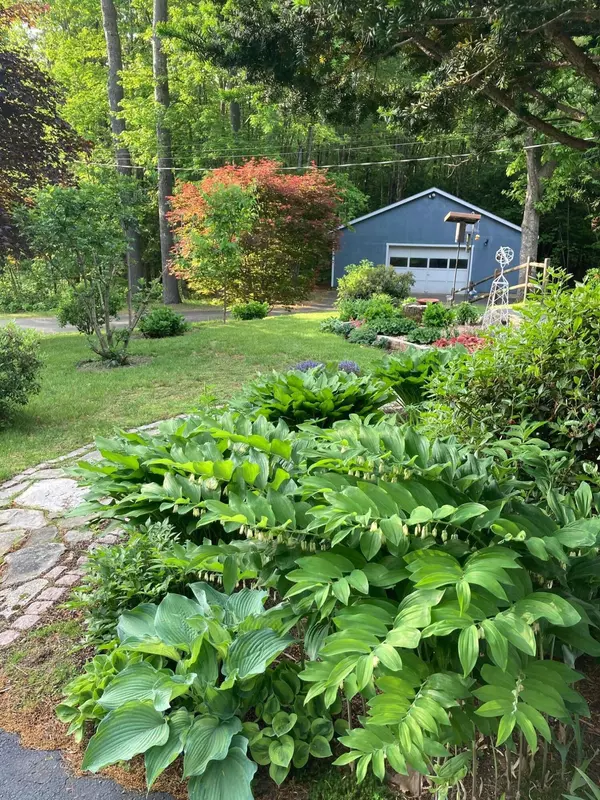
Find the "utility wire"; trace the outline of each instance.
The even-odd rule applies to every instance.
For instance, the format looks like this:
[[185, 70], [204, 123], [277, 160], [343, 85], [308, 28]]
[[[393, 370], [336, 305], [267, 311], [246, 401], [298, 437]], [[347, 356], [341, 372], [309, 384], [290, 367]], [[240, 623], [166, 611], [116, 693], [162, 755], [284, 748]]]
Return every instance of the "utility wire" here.
[[[301, 170], [346, 168], [396, 164], [401, 163], [427, 162], [451, 159], [476, 157], [488, 154], [516, 153], [515, 149], [506, 147], [507, 148], [497, 148], [485, 151], [432, 156], [414, 157], [376, 161], [354, 162], [339, 164], [334, 163], [321, 165], [313, 164], [298, 166], [290, 166], [280, 167], [280, 171], [296, 171]], [[180, 167], [150, 167], [119, 164], [115, 162], [108, 162], [102, 163], [98, 162], [76, 161], [75, 163], [98, 167], [110, 167], [127, 166], [128, 169], [149, 170], [157, 171], [168, 170], [175, 172], [210, 172], [221, 167], [202, 167], [198, 166]], [[559, 146], [560, 142], [548, 142], [544, 143], [524, 146], [518, 150], [528, 150], [546, 147]], [[593, 141], [595, 137], [586, 137], [585, 141]], [[230, 164], [222, 166], [236, 166]]]

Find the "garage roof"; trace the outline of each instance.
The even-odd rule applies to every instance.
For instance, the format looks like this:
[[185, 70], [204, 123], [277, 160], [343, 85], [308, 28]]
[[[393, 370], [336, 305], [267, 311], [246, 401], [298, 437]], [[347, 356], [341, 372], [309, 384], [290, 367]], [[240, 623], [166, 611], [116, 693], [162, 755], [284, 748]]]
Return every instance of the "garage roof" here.
[[507, 220], [487, 211], [443, 190], [436, 187], [432, 187], [428, 189], [404, 199], [352, 220], [344, 225], [339, 226], [339, 230], [352, 226], [365, 220], [425, 196], [432, 193], [439, 194], [449, 199], [457, 202], [473, 211], [492, 219], [520, 232], [521, 227]]

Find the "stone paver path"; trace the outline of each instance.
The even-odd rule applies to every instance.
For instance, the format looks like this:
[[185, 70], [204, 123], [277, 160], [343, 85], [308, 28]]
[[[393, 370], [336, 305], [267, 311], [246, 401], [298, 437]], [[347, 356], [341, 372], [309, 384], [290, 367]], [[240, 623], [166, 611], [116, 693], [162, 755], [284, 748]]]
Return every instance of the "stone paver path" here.
[[[92, 461], [100, 459], [100, 455], [91, 445], [72, 452], [62, 457], [27, 470], [0, 485], [0, 649], [10, 646], [26, 631], [42, 623], [44, 617], [58, 602], [64, 602], [73, 587], [80, 582], [87, 557], [86, 553], [100, 544], [115, 543], [122, 534], [118, 529], [104, 535], [97, 534], [88, 527], [89, 518], [68, 516], [83, 500], [87, 490], [65, 472], [81, 458]], [[157, 424], [143, 426], [144, 431], [155, 428]]]

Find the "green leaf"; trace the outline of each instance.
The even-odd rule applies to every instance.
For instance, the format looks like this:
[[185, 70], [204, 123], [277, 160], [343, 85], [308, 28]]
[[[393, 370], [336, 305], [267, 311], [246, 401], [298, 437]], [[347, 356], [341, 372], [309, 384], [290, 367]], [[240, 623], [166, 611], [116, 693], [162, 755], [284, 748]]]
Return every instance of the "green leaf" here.
[[334, 728], [332, 720], [324, 717], [314, 719], [311, 725], [311, 732], [312, 736], [321, 736], [329, 741], [333, 738]]
[[289, 714], [284, 711], [279, 711], [273, 718], [271, 725], [272, 725], [275, 735], [280, 737], [289, 732], [294, 726], [297, 720], [297, 716], [294, 712]]
[[518, 726], [523, 733], [533, 755], [537, 750], [537, 735], [534, 726], [526, 715], [517, 707], [516, 716], [516, 722]]
[[350, 589], [348, 581], [344, 578], [341, 578], [332, 584], [332, 590], [334, 595], [339, 601], [347, 606], [350, 594]]
[[189, 800], [235, 800], [252, 800], [251, 783], [258, 766], [246, 756], [246, 740], [237, 735], [232, 741], [232, 746], [226, 756], [221, 760], [210, 762], [202, 776], [191, 778], [188, 785]]
[[[126, 668], [115, 676], [103, 693], [98, 702], [105, 710], [112, 710], [118, 708], [127, 702], [136, 701], [154, 700], [154, 688], [161, 678], [167, 678], [162, 675], [148, 662], [142, 661]], [[165, 706], [156, 710], [163, 711], [168, 707], [168, 700]]]
[[317, 735], [311, 741], [309, 749], [310, 754], [316, 758], [326, 758], [332, 755], [331, 747], [327, 739], [323, 736]]
[[400, 671], [402, 668], [402, 660], [396, 649], [390, 645], [386, 644], [380, 644], [372, 653], [389, 669], [395, 671]]
[[295, 768], [301, 768], [305, 766], [309, 758], [310, 752], [308, 743], [300, 740], [296, 740], [295, 745], [294, 754], [292, 763]]
[[479, 639], [477, 627], [473, 624], [468, 627], [461, 630], [458, 642], [458, 652], [460, 661], [463, 668], [463, 677], [467, 677], [472, 671], [477, 661], [479, 654]]
[[294, 741], [292, 737], [288, 735], [285, 735], [280, 738], [273, 740], [269, 747], [269, 756], [272, 763], [282, 767], [288, 767], [291, 762], [294, 752]]
[[269, 769], [269, 774], [271, 778], [278, 786], [282, 784], [288, 776], [290, 768], [289, 766], [285, 767], [271, 762]]
[[494, 624], [491, 620], [483, 619], [481, 624], [490, 652], [491, 657], [495, 664], [503, 670], [506, 670], [508, 661], [508, 640], [499, 632]]
[[235, 556], [231, 555], [226, 557], [223, 568], [223, 587], [226, 594], [231, 595], [236, 587], [238, 579], [238, 571], [237, 560]]
[[556, 532], [554, 536], [561, 544], [568, 548], [576, 548], [594, 546], [600, 530], [600, 519], [579, 519], [565, 526]]
[[419, 524], [429, 523], [433, 518], [433, 511], [426, 507], [421, 505], [413, 509], [407, 522], [410, 527]]
[[252, 631], [239, 635], [231, 646], [223, 666], [223, 671], [226, 676], [236, 669], [240, 679], [263, 673], [270, 662], [294, 641], [291, 637], [281, 636], [271, 629], [267, 628]]
[[497, 744], [498, 746], [505, 742], [511, 735], [516, 723], [516, 713], [509, 713], [502, 716], [499, 722]]
[[185, 740], [193, 721], [193, 715], [185, 709], [181, 708], [172, 713], [168, 719], [169, 731], [169, 737], [163, 745], [152, 747], [145, 752], [145, 763], [147, 787], [149, 791], [160, 774], [179, 756], [183, 749]]
[[459, 525], [468, 520], [488, 512], [488, 508], [482, 504], [473, 502], [474, 503], [466, 503], [460, 506], [454, 514], [450, 518], [450, 523], [454, 525]]
[[188, 624], [186, 620], [195, 616], [202, 615], [202, 608], [197, 602], [179, 594], [168, 593], [158, 607], [154, 622], [156, 633], [162, 642], [170, 646], [191, 648], [199, 633], [198, 629]]
[[227, 756], [233, 736], [241, 731], [242, 725], [239, 719], [235, 717], [225, 721], [221, 721], [215, 716], [207, 715], [196, 719], [188, 735], [185, 747], [184, 764], [184, 778], [192, 776], [202, 775], [210, 761], [223, 759]]
[[365, 574], [362, 570], [354, 569], [347, 578], [350, 585], [358, 591], [365, 595], [369, 593], [369, 583]]
[[149, 703], [135, 701], [125, 704], [109, 713], [100, 723], [85, 752], [82, 768], [94, 772], [119, 761], [127, 761], [153, 747], [164, 745], [169, 736], [169, 729], [166, 718]]
[[463, 579], [456, 583], [455, 590], [456, 588], [457, 597], [459, 605], [460, 614], [466, 613], [469, 607], [471, 600], [471, 591], [469, 582], [467, 580]]
[[361, 657], [358, 662], [355, 671], [357, 682], [357, 687], [360, 692], [368, 685], [372, 678], [374, 667], [373, 654], [368, 654]]

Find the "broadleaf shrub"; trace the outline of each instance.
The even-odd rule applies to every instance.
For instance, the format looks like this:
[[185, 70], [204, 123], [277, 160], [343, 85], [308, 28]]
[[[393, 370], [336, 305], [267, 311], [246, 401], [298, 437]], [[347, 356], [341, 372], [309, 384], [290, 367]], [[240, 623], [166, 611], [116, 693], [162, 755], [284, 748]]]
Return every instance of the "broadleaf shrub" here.
[[139, 328], [144, 337], [149, 338], [163, 338], [182, 335], [190, 329], [190, 325], [187, 321], [184, 316], [176, 312], [167, 306], [160, 306], [152, 309], [143, 316], [139, 324]]
[[14, 410], [16, 406], [26, 405], [31, 395], [39, 392], [40, 388], [39, 376], [43, 365], [39, 350], [39, 338], [35, 332], [24, 330], [11, 323], [0, 327], [0, 421], [6, 420]]
[[523, 306], [521, 324], [496, 330], [489, 344], [476, 352], [469, 360], [453, 362], [452, 368], [440, 373], [432, 385], [433, 397], [452, 409], [456, 432], [468, 424], [473, 434], [501, 436], [513, 424], [531, 420], [544, 422], [540, 434], [556, 447], [568, 449], [593, 462], [600, 454], [600, 286], [592, 280], [568, 289], [565, 275], [560, 273], [547, 283], [543, 293]]
[[428, 303], [423, 313], [422, 321], [424, 326], [442, 328], [448, 326], [454, 319], [454, 313], [452, 309], [446, 307], [441, 303]]
[[470, 325], [478, 323], [481, 318], [481, 314], [478, 308], [469, 302], [462, 302], [453, 309], [454, 320], [457, 324], [464, 325]]
[[442, 329], [438, 327], [427, 326], [423, 325], [415, 328], [408, 333], [406, 337], [410, 343], [429, 345], [441, 337]]
[[386, 294], [400, 301], [407, 297], [414, 282], [413, 273], [397, 274], [393, 268], [382, 265], [376, 266], [368, 260], [363, 260], [357, 264], [348, 266], [344, 275], [338, 282], [338, 297], [340, 301], [351, 299], [367, 299], [377, 294]]
[[417, 328], [416, 322], [400, 314], [396, 314], [386, 317], [375, 317], [369, 321], [369, 326], [379, 334], [391, 336], [403, 336], [408, 334]]
[[355, 344], [373, 345], [377, 338], [377, 332], [367, 324], [352, 330], [348, 336], [348, 341]]
[[270, 307], [267, 302], [261, 302], [252, 300], [245, 303], [239, 303], [234, 305], [231, 310], [232, 316], [236, 319], [241, 320], [262, 319], [268, 315]]

